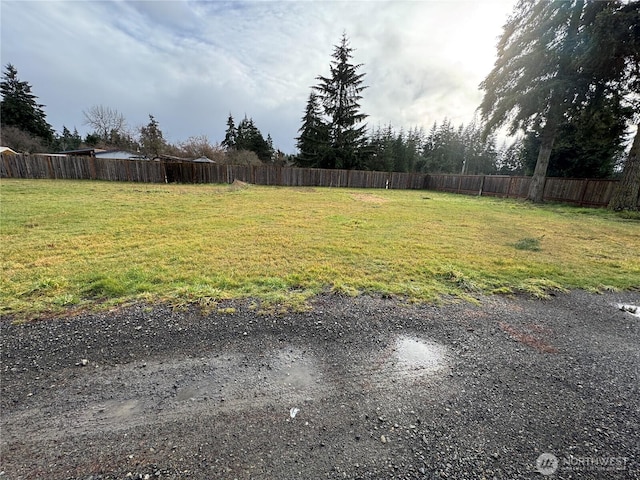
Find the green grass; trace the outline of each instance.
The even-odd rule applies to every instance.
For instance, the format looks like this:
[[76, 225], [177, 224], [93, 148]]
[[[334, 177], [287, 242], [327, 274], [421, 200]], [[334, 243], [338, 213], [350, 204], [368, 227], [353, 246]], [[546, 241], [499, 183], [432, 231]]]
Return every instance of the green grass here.
[[[472, 197], [418, 191], [259, 187], [241, 188], [217, 185], [170, 185], [4, 179], [0, 184], [0, 229], [2, 272], [0, 283], [0, 313], [26, 318], [76, 309], [110, 306], [134, 300], [167, 301], [178, 305], [193, 302], [212, 308], [222, 299], [251, 297], [269, 305], [285, 304], [300, 309], [312, 295], [329, 290], [349, 295], [372, 293], [403, 296], [415, 301], [434, 301], [451, 295], [469, 299], [478, 294], [521, 292], [543, 295], [550, 290], [579, 288], [591, 290], [639, 288], [640, 279], [640, 222], [607, 211], [555, 205], [536, 206], [520, 201]], [[513, 248], [518, 239], [537, 239], [541, 248]]]

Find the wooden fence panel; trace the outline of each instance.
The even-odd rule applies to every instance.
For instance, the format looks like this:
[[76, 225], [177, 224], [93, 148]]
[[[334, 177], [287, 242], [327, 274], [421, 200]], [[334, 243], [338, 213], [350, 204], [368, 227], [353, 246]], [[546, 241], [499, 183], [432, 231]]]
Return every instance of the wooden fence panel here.
[[575, 179], [547, 178], [545, 185], [543, 199], [551, 201], [563, 201], [563, 199], [572, 203], [579, 203], [585, 182], [583, 180]]
[[353, 188], [357, 188], [367, 184], [368, 180], [367, 171], [349, 171], [347, 174], [347, 186]]
[[458, 193], [473, 194], [477, 195], [481, 195], [482, 183], [485, 176], [473, 175], [459, 175]]
[[525, 198], [527, 197], [531, 182], [531, 177], [511, 177], [509, 184], [508, 197], [519, 198]]
[[[614, 180], [589, 180], [585, 185], [581, 200], [581, 205], [590, 206], [607, 206], [613, 195], [616, 186], [618, 182]], [[637, 202], [640, 207], [640, 195]]]
[[[478, 193], [480, 184], [479, 181], [480, 176], [457, 175], [451, 174], [438, 174], [436, 175], [429, 175], [428, 188], [434, 190], [457, 193]], [[477, 177], [477, 181], [473, 179]]]
[[[235, 180], [262, 185], [409, 189], [423, 189], [458, 193], [518, 198], [526, 198], [532, 177], [526, 177], [409, 173], [281, 167], [275, 166], [222, 165], [205, 163], [106, 159], [83, 157], [48, 155], [2, 155], [0, 165], [0, 178], [86, 179], [116, 181], [159, 183], [231, 183]], [[617, 184], [617, 180], [548, 178], [545, 185], [544, 199], [588, 206], [606, 206], [611, 198]]]
[[482, 195], [504, 197], [508, 196], [509, 192], [509, 187], [510, 177], [506, 176], [485, 176], [482, 191]]

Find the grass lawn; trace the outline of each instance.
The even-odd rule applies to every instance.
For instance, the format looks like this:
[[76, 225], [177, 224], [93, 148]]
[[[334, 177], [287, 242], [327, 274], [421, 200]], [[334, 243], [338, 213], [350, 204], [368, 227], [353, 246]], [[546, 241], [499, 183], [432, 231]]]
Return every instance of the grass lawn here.
[[453, 195], [422, 191], [264, 187], [256, 186], [135, 184], [82, 181], [2, 180], [0, 184], [0, 227], [2, 271], [0, 282], [0, 314], [27, 318], [71, 309], [119, 304], [135, 299], [214, 305], [217, 300], [252, 296], [267, 303], [301, 307], [310, 296], [328, 290], [352, 295], [368, 292], [403, 296], [416, 301], [433, 301], [452, 295], [470, 299], [477, 293], [527, 292], [540, 296], [552, 289], [631, 289], [640, 287], [640, 222], [603, 210], [554, 205], [535, 206], [521, 201]]

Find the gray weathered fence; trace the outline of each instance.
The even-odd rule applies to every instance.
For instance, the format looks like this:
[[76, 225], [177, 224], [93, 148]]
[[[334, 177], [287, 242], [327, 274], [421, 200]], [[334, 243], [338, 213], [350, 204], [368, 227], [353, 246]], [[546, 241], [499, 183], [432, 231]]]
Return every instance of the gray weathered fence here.
[[[99, 180], [157, 183], [231, 183], [235, 180], [261, 185], [412, 189], [423, 189], [466, 194], [518, 198], [526, 197], [530, 183], [531, 177], [406, 173], [397, 173], [353, 170], [339, 170], [262, 166], [225, 165], [191, 162], [102, 159], [91, 157], [35, 155], [3, 155], [0, 164], [0, 178], [88, 179]], [[588, 206], [606, 206], [611, 198], [617, 180], [548, 178], [545, 185], [544, 200]]]

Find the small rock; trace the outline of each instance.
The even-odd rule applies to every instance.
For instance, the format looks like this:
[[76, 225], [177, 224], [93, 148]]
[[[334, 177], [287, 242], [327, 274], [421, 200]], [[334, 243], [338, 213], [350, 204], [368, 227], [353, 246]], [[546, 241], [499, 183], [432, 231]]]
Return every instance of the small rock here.
[[388, 440], [387, 439], [385, 436], [386, 435], [381, 435], [380, 440], [383, 444], [387, 443]]

